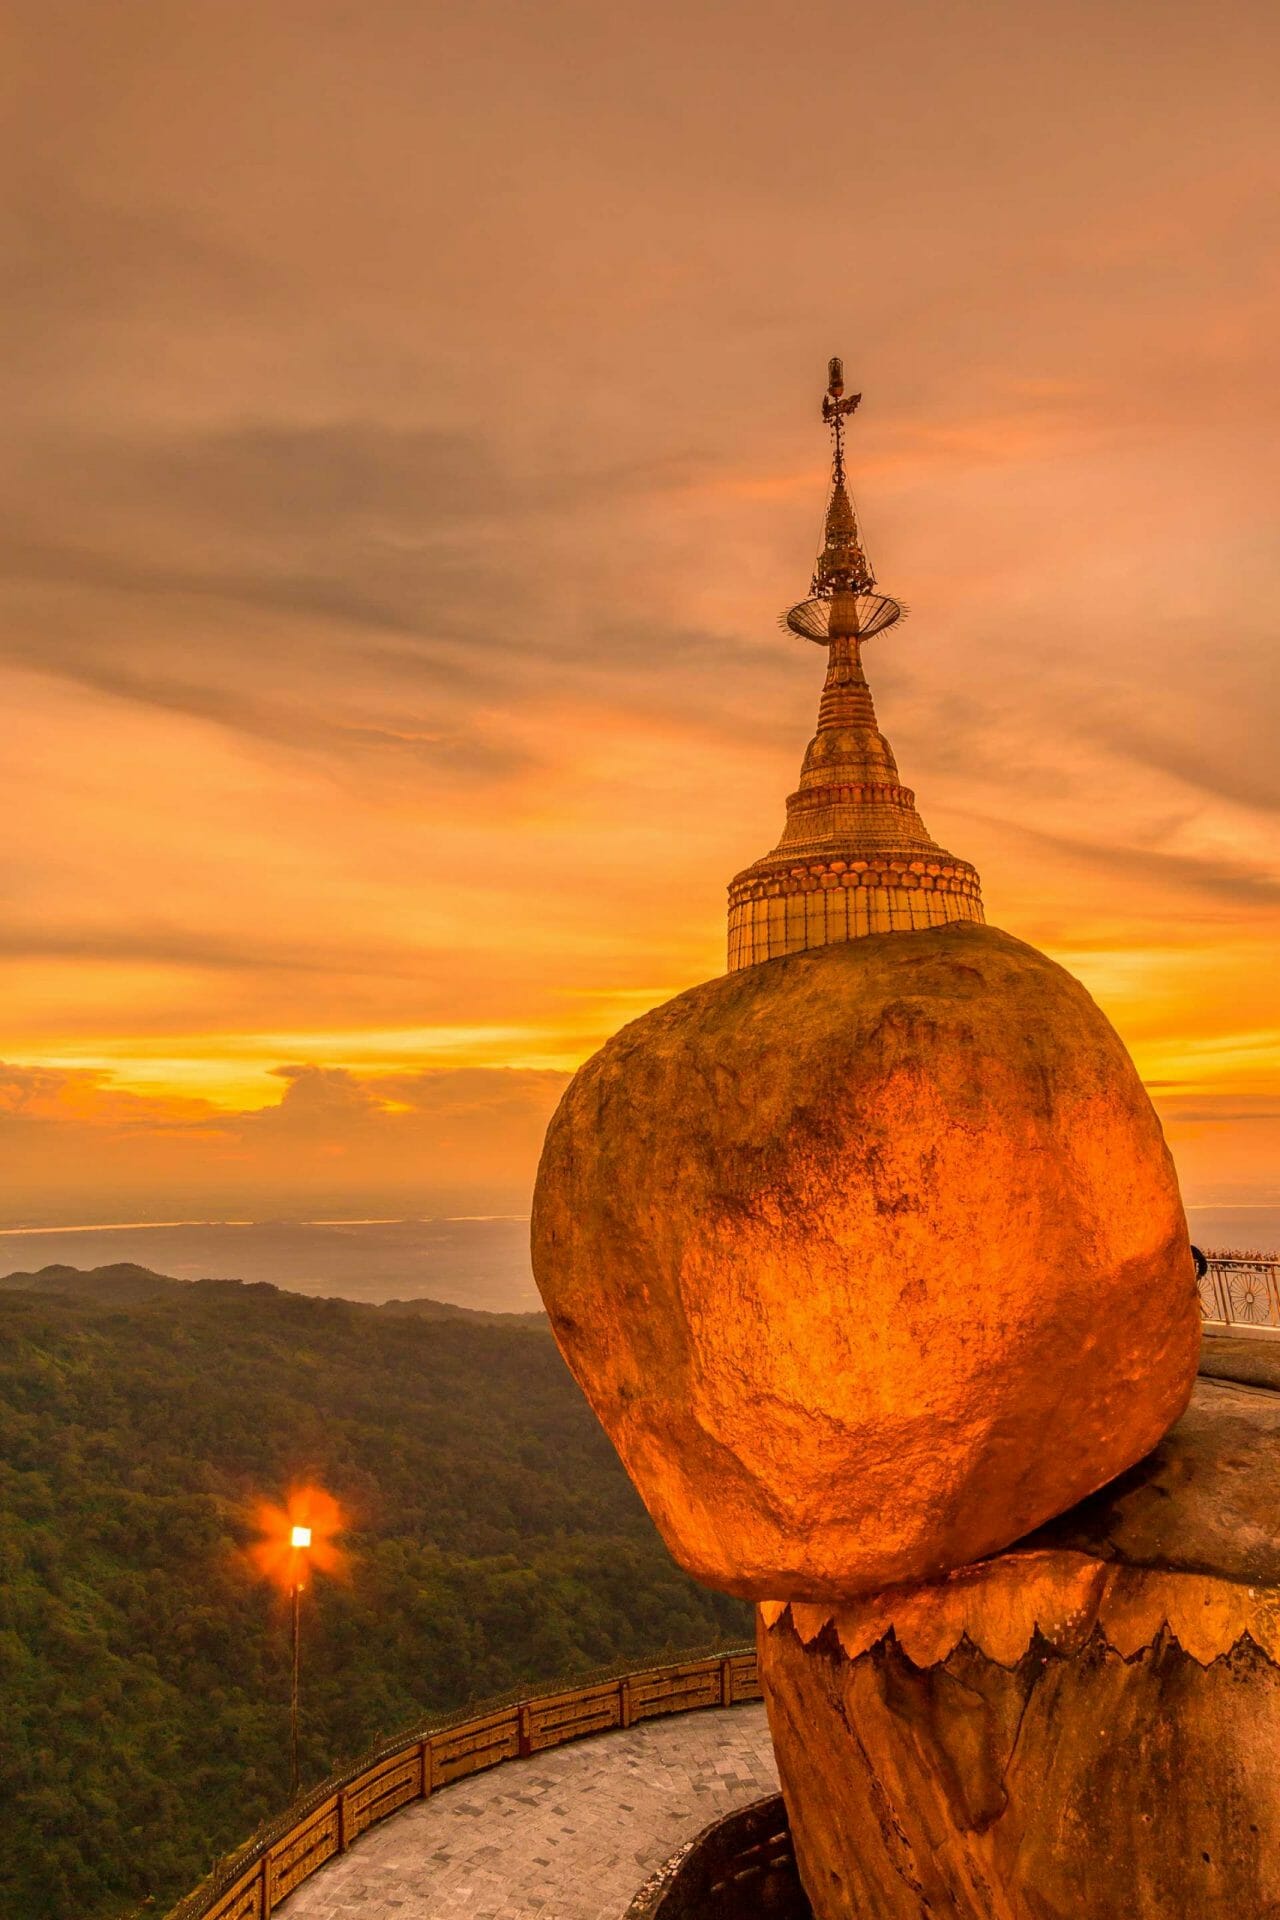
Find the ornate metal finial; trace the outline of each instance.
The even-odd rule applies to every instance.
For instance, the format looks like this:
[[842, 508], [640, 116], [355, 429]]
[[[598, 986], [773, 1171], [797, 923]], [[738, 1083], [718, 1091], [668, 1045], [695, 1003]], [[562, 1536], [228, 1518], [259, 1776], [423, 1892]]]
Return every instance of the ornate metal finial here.
[[824, 541], [810, 585], [810, 598], [782, 614], [779, 622], [800, 636], [827, 645], [836, 634], [865, 639], [902, 619], [904, 610], [898, 602], [875, 592], [875, 576], [861, 543], [856, 516], [846, 481], [844, 450], [844, 424], [861, 402], [861, 392], [845, 396], [843, 362], [838, 356], [828, 362], [828, 387], [822, 401], [822, 418], [830, 429], [832, 440], [832, 484], [824, 525]]
[[859, 392], [846, 399], [842, 397], [844, 393], [843, 364], [839, 357], [833, 356], [828, 363], [829, 385], [822, 403], [822, 418], [831, 428], [833, 440], [833, 483], [837, 486], [843, 485], [845, 479], [843, 437], [844, 420], [856, 410], [862, 397]]

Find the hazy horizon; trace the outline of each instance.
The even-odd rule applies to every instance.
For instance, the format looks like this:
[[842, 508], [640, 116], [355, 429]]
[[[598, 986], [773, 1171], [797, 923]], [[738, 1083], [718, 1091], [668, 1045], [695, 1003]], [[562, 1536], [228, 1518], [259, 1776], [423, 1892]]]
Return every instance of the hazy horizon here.
[[[86, 1268], [128, 1261], [186, 1280], [210, 1277], [268, 1281], [288, 1290], [374, 1303], [393, 1298], [431, 1298], [493, 1312], [527, 1313], [542, 1306], [530, 1271], [527, 1216], [505, 1216], [490, 1220], [452, 1219], [363, 1222], [208, 1222], [0, 1232], [0, 1276], [56, 1264]], [[1192, 1208], [1187, 1208], [1192, 1241], [1209, 1251], [1230, 1248], [1280, 1254], [1280, 1207]]]
[[0, 1276], [62, 1263], [82, 1269], [128, 1261], [181, 1280], [216, 1278], [266, 1281], [291, 1291], [324, 1294], [373, 1303], [394, 1298], [429, 1298], [495, 1312], [529, 1312], [542, 1307], [530, 1270], [528, 1217], [331, 1223], [273, 1221], [249, 1223], [213, 1222], [50, 1230], [0, 1234]]

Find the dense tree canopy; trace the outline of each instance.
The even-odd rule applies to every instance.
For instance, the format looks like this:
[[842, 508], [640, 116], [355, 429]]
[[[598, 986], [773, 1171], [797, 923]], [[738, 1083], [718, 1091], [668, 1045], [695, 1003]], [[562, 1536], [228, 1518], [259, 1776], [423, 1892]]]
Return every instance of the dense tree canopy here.
[[256, 1578], [246, 1558], [253, 1502], [310, 1479], [330, 1488], [350, 1518], [348, 1579], [318, 1579], [304, 1600], [303, 1780], [315, 1780], [418, 1716], [525, 1683], [746, 1634], [746, 1608], [697, 1588], [674, 1567], [547, 1334], [534, 1325], [421, 1317], [225, 1281], [103, 1293], [0, 1292], [0, 1793], [7, 1839], [0, 1851], [0, 1913], [8, 1920], [100, 1920], [164, 1907], [287, 1798], [288, 1605]]

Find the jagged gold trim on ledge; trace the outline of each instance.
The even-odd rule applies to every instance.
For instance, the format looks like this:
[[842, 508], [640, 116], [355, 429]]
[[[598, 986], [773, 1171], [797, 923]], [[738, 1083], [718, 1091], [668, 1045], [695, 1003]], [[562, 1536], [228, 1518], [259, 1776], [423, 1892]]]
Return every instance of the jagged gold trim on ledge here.
[[954, 1572], [945, 1581], [873, 1594], [840, 1608], [796, 1602], [761, 1602], [762, 1625], [772, 1631], [789, 1611], [793, 1629], [806, 1646], [831, 1624], [848, 1659], [857, 1659], [892, 1631], [905, 1654], [916, 1666], [931, 1667], [945, 1661], [964, 1637], [994, 1663], [1011, 1668], [1027, 1653], [1037, 1630], [1062, 1655], [1078, 1653], [1096, 1630], [1110, 1648], [1126, 1659], [1150, 1647], [1165, 1627], [1189, 1656], [1205, 1667], [1231, 1650], [1247, 1634], [1275, 1664], [1280, 1665], [1280, 1590], [1245, 1586], [1216, 1576], [1123, 1565], [1074, 1552], [1045, 1551], [1009, 1555]]

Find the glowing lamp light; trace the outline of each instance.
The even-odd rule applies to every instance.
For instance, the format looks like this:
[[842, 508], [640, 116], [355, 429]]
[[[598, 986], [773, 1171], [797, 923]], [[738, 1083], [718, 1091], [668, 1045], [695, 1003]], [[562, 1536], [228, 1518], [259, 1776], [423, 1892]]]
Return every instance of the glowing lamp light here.
[[333, 1541], [347, 1524], [337, 1503], [330, 1494], [312, 1485], [291, 1490], [284, 1507], [262, 1502], [255, 1511], [257, 1537], [248, 1550], [255, 1569], [285, 1593], [309, 1585], [312, 1567], [339, 1577], [344, 1570], [345, 1556]]

